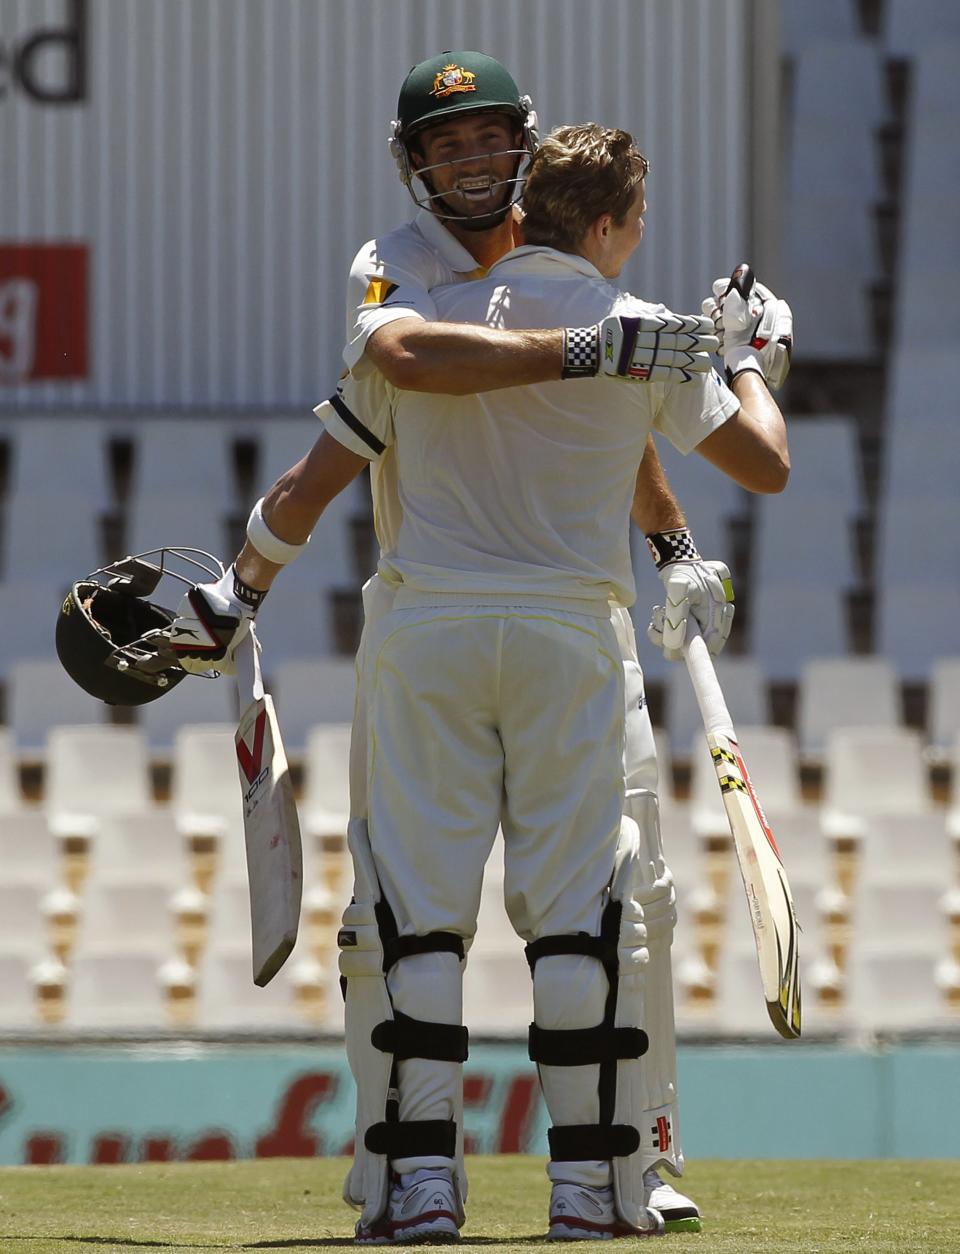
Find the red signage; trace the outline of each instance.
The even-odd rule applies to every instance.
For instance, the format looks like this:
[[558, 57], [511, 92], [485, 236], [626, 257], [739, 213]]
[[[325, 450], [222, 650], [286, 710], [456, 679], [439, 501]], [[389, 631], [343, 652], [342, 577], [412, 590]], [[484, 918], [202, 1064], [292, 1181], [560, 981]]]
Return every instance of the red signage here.
[[0, 243], [0, 385], [45, 380], [87, 379], [88, 375], [89, 257], [86, 243]]

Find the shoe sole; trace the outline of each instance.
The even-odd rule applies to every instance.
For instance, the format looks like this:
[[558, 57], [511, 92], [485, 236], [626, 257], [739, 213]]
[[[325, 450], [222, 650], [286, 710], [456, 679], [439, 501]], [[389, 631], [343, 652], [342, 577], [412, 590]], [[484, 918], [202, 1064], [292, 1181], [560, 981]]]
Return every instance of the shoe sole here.
[[421, 1228], [411, 1227], [390, 1235], [386, 1234], [366, 1237], [356, 1236], [353, 1244], [362, 1245], [402, 1245], [406, 1244], [447, 1245], [459, 1243], [461, 1234], [455, 1227], [447, 1228], [425, 1226]]
[[698, 1232], [702, 1231], [702, 1222], [700, 1216], [696, 1216], [672, 1220], [664, 1218], [664, 1229], [666, 1234], [682, 1232]]

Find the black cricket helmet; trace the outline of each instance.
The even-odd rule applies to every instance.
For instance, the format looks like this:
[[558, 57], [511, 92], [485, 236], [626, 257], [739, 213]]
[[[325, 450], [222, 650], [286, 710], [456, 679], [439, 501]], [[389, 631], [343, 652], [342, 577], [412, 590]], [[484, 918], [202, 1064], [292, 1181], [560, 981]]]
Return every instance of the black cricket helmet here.
[[[520, 170], [538, 148], [537, 119], [530, 96], [521, 95], [513, 78], [498, 60], [477, 51], [446, 51], [413, 67], [402, 84], [398, 102], [398, 116], [391, 129], [390, 148], [405, 186], [416, 203], [443, 220], [455, 219], [468, 229], [485, 230], [501, 223], [522, 193], [524, 178]], [[521, 135], [520, 146], [492, 154], [490, 158], [509, 155], [515, 158], [513, 175], [502, 183], [504, 194], [498, 207], [489, 213], [472, 217], [456, 212], [434, 189], [430, 176], [436, 165], [415, 167], [411, 157], [411, 146], [422, 131], [454, 116], [480, 113], [505, 114], [514, 120]], [[443, 164], [456, 166], [457, 160]], [[414, 187], [415, 178], [422, 187]]]
[[219, 559], [200, 549], [164, 547], [131, 556], [96, 570], [73, 585], [60, 606], [55, 636], [58, 659], [72, 679], [88, 693], [110, 705], [134, 706], [153, 701], [176, 686], [188, 673], [178, 663], [169, 641], [169, 630], [176, 614], [150, 599], [165, 576], [192, 588], [198, 580], [198, 572], [218, 580], [224, 571]]

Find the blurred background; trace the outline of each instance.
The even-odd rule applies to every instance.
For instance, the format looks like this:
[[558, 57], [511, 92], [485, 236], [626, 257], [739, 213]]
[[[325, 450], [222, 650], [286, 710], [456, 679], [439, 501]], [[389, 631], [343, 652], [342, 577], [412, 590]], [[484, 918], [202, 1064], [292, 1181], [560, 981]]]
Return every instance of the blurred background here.
[[[955, 1076], [960, 1030], [960, 604], [956, 352], [947, 316], [960, 274], [960, 7], [950, 0], [305, 0], [0, 0], [0, 1158], [3, 1163], [337, 1152], [351, 1141], [351, 1095], [343, 1058], [334, 933], [351, 884], [345, 849], [346, 763], [362, 585], [377, 560], [365, 478], [338, 498], [321, 524], [323, 538], [276, 585], [259, 621], [297, 790], [306, 852], [301, 940], [283, 972], [263, 991], [251, 983], [248, 902], [234, 750], [234, 685], [190, 679], [140, 712], [105, 708], [70, 683], [52, 651], [57, 608], [70, 583], [107, 561], [160, 544], [197, 544], [225, 558], [236, 551], [251, 504], [316, 438], [312, 406], [329, 394], [339, 373], [347, 271], [358, 246], [413, 215], [386, 146], [400, 82], [412, 64], [446, 48], [478, 48], [502, 60], [533, 99], [543, 128], [588, 118], [629, 129], [652, 162], [645, 241], [622, 280], [636, 294], [695, 311], [712, 281], [744, 258], [794, 309], [797, 352], [781, 402], [789, 421], [793, 474], [783, 496], [750, 498], [699, 458], [660, 449], [701, 551], [732, 566], [738, 605], [733, 639], [718, 668], [748, 762], [789, 870], [801, 923], [806, 1042], [782, 1046], [766, 1021], [745, 904], [687, 676], [647, 647], [643, 629], [661, 586], [638, 536], [636, 622], [660, 752], [663, 843], [678, 886], [680, 916], [674, 949], [683, 1115], [688, 1156], [960, 1154]], [[525, 960], [503, 912], [500, 847], [492, 858], [465, 981], [466, 1018], [478, 1045], [468, 1065], [468, 1133], [476, 1149], [543, 1148], [544, 1118], [524, 1053], [531, 994]], [[776, 1101], [782, 1118], [766, 1122], [758, 1091]]]

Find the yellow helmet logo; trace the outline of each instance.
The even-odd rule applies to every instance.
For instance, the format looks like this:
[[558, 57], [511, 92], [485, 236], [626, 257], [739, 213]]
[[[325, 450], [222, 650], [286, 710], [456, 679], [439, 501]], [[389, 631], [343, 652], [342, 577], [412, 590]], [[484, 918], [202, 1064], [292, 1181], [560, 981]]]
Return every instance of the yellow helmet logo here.
[[450, 63], [442, 68], [435, 76], [433, 86], [430, 94], [439, 100], [455, 93], [476, 91], [475, 78], [476, 74], [455, 63]]

